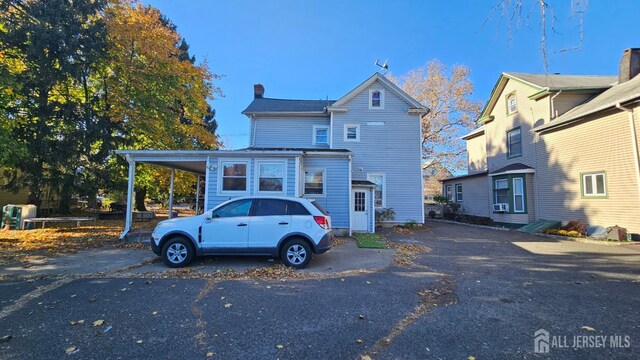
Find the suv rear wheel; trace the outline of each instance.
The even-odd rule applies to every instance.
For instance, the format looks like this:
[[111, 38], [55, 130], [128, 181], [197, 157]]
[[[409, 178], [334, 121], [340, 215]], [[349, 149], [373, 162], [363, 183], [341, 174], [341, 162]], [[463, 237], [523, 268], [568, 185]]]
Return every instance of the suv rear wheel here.
[[161, 254], [164, 262], [168, 267], [177, 268], [187, 266], [192, 260], [194, 256], [194, 252], [193, 247], [189, 240], [183, 237], [176, 237], [167, 241], [164, 246]]
[[288, 240], [281, 249], [280, 257], [283, 262], [286, 266], [292, 267], [298, 269], [302, 269], [306, 267], [311, 260], [312, 254], [310, 247], [307, 242], [302, 239], [298, 238], [293, 238], [295, 239]]

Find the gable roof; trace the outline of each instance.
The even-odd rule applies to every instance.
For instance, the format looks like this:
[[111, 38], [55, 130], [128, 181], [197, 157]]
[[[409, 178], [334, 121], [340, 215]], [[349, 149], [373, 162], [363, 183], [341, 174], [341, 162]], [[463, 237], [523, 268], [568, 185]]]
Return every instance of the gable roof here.
[[419, 109], [428, 110], [428, 108], [417, 101], [380, 73], [376, 72], [369, 78], [345, 95], [332, 104], [332, 106], [337, 107], [343, 106], [354, 97], [359, 94], [375, 82], [378, 81], [414, 108]]
[[503, 74], [520, 80], [540, 88], [545, 88], [552, 91], [563, 90], [596, 89], [608, 88], [617, 82], [619, 76], [579, 75], [540, 74], [521, 73], [515, 72], [507, 72]]
[[335, 100], [299, 100], [285, 99], [263, 98], [255, 98], [243, 112], [242, 110], [242, 114], [267, 113], [315, 112], [320, 113], [324, 113], [327, 106], [329, 106], [335, 102]]
[[640, 98], [640, 74], [632, 79], [621, 84], [616, 85], [596, 96], [584, 103], [575, 107], [548, 123], [534, 128], [534, 131], [538, 132], [551, 129], [577, 121], [584, 117], [616, 106], [616, 104], [628, 102]]
[[490, 120], [489, 114], [497, 102], [499, 96], [509, 80], [514, 80], [532, 87], [533, 92], [529, 97], [535, 99], [554, 91], [597, 91], [609, 88], [617, 82], [617, 76], [583, 75], [573, 75], [539, 74], [512, 72], [504, 72], [500, 76], [493, 89], [477, 121], [479, 123], [483, 123]]

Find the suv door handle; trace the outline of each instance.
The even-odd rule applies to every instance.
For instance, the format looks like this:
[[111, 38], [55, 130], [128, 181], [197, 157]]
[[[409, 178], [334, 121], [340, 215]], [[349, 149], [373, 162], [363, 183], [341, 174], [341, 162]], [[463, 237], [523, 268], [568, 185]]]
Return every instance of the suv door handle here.
[[287, 225], [290, 223], [286, 222], [280, 222], [279, 225]]
[[247, 224], [245, 223], [241, 223], [236, 226], [241, 227], [247, 226]]

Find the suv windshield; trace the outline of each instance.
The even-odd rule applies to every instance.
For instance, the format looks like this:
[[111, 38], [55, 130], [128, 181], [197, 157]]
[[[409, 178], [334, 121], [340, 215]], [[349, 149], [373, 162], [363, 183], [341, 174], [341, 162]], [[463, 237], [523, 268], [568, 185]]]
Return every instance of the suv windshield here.
[[323, 214], [327, 216], [330, 214], [316, 201], [314, 200], [310, 202]]

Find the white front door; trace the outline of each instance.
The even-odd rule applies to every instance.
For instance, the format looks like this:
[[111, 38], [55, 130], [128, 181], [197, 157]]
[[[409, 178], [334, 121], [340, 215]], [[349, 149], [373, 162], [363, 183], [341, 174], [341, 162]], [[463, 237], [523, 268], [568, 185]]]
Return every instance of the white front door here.
[[369, 211], [368, 207], [369, 201], [369, 192], [366, 190], [352, 190], [352, 202], [351, 206], [352, 230], [355, 231], [368, 231], [368, 225]]

